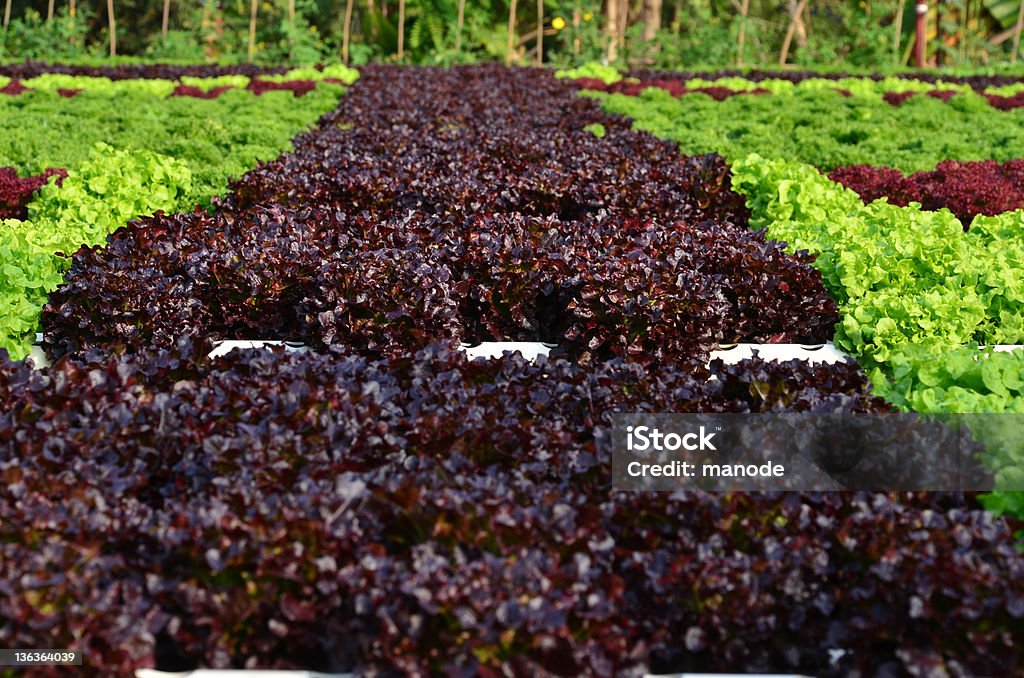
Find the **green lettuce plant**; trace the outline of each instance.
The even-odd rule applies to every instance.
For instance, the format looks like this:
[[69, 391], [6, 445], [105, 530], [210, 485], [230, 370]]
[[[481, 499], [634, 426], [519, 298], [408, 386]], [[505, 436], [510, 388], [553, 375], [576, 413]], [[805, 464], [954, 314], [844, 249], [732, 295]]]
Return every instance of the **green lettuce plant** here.
[[[795, 85], [781, 81], [752, 82], [738, 79], [721, 79], [713, 81], [691, 81], [690, 86], [725, 86], [734, 89], [766, 88], [777, 94], [733, 96], [720, 102], [701, 92], [675, 97], [663, 90], [649, 87], [638, 96], [588, 92], [588, 96], [600, 97], [606, 110], [633, 118], [634, 127], [677, 142], [684, 155], [717, 152], [733, 162], [753, 153], [807, 163], [826, 171], [845, 165], [868, 164], [894, 167], [906, 173], [931, 170], [942, 160], [1007, 160], [1024, 157], [1024, 137], [1018, 132], [1024, 124], [1024, 108], [1005, 111], [992, 108], [981, 95], [965, 90], [946, 103], [929, 96], [914, 96], [897, 108], [881, 100], [884, 91], [918, 91], [937, 88], [964, 89], [958, 86], [892, 79], [881, 83], [863, 79], [845, 81], [811, 80]], [[839, 86], [854, 93], [848, 98], [834, 90]]]
[[14, 360], [26, 356], [38, 329], [40, 310], [46, 302], [49, 293], [61, 283], [68, 259], [56, 255], [38, 242], [38, 235], [33, 224], [14, 220], [0, 221], [0, 349], [6, 350]]
[[[345, 86], [324, 82], [300, 98], [287, 91], [272, 91], [258, 96], [244, 89], [230, 89], [214, 99], [166, 96], [175, 88], [171, 80], [133, 80], [112, 82], [102, 78], [86, 78], [51, 74], [25, 81], [32, 89], [17, 96], [0, 96], [0, 166], [15, 166], [22, 175], [38, 174], [48, 167], [75, 168], [88, 157], [95, 143], [104, 142], [123, 150], [149, 150], [184, 161], [193, 173], [193, 184], [180, 206], [186, 210], [197, 204], [208, 205], [212, 197], [222, 192], [231, 178], [240, 176], [261, 161], [273, 159], [288, 149], [295, 133], [313, 124], [321, 115], [336, 106]], [[232, 75], [230, 79], [187, 79], [187, 84], [205, 89], [223, 85], [246, 86]], [[348, 81], [354, 72], [343, 67], [327, 67], [319, 77], [336, 77]], [[59, 96], [57, 88], [83, 90], [71, 99]]]
[[1024, 227], [1024, 218], [1019, 211], [995, 217], [979, 217], [968, 232], [947, 209], [928, 213], [915, 204], [898, 208], [881, 199], [865, 206], [855, 193], [833, 182], [813, 168], [804, 164], [752, 155], [733, 164], [733, 187], [748, 197], [752, 226], [767, 229], [773, 238], [787, 242], [791, 251], [806, 250], [819, 256], [815, 265], [821, 270], [826, 285], [839, 304], [843, 318], [836, 331], [835, 343], [870, 366], [887, 363], [895, 351], [910, 345], [924, 346], [938, 352], [971, 343], [1015, 344], [1024, 340], [1024, 279], [1018, 262], [1024, 261], [1024, 243], [1019, 235]]
[[81, 247], [103, 244], [108, 234], [134, 217], [175, 209], [192, 188], [192, 173], [183, 161], [146, 151], [119, 151], [105, 144], [97, 144], [88, 157], [79, 167], [70, 171], [59, 187], [54, 183], [46, 185], [28, 207], [29, 221], [6, 220], [0, 228], [0, 348], [6, 349], [12, 359], [19, 359], [28, 354], [38, 329], [40, 312], [50, 293], [57, 288], [70, 264], [70, 256]]

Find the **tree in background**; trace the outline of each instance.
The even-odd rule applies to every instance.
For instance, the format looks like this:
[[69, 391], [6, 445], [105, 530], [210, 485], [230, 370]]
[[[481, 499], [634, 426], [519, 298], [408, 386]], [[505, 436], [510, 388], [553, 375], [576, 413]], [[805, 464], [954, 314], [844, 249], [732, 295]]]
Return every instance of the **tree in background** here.
[[[909, 60], [914, 16], [914, 0], [565, 0], [517, 1], [513, 15], [513, 0], [258, 0], [252, 57], [256, 62], [305, 64], [343, 59], [356, 64], [376, 59], [397, 60], [401, 35], [403, 62], [447, 64], [489, 59], [529, 65], [541, 56], [544, 63], [565, 66], [596, 60], [623, 65], [656, 67], [804, 65], [814, 63], [878, 67], [902, 65]], [[111, 0], [117, 12], [117, 53], [163, 60], [239, 62], [249, 60], [250, 0], [201, 0], [195, 4], [172, 0]], [[72, 0], [3, 0], [10, 5], [10, 24], [0, 34], [0, 58], [72, 59], [105, 55], [108, 41], [107, 0], [81, 0], [72, 15]], [[1018, 50], [1024, 19], [1021, 0], [931, 0], [929, 58], [936, 65], [980, 64], [1010, 60]]]

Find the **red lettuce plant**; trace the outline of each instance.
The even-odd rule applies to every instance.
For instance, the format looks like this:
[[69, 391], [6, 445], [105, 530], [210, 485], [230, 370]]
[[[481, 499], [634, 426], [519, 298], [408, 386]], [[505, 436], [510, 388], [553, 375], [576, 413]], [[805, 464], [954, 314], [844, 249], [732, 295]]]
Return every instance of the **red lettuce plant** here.
[[896, 169], [863, 165], [836, 168], [829, 174], [830, 178], [859, 193], [866, 203], [886, 196], [892, 204], [905, 205], [912, 201], [920, 203], [927, 210], [950, 209], [967, 227], [976, 214], [991, 216], [1024, 207], [1024, 161], [1013, 160], [1003, 163], [992, 161], [946, 161], [939, 163], [934, 171], [916, 173], [906, 177]]
[[27, 218], [27, 206], [34, 194], [53, 176], [57, 177], [57, 183], [67, 176], [67, 170], [50, 168], [41, 175], [19, 178], [16, 169], [12, 167], [0, 167], [0, 219], [18, 219], [23, 220]]
[[258, 78], [252, 78], [247, 88], [258, 96], [269, 91], [290, 91], [297, 97], [302, 96], [316, 88], [316, 81], [312, 80], [293, 80], [281, 82], [268, 81]]
[[195, 86], [182, 84], [178, 84], [170, 96], [181, 96], [205, 99], [214, 99], [219, 97], [222, 93], [234, 88], [230, 86], [220, 86], [205, 90]]
[[0, 88], [0, 94], [11, 96], [17, 96], [31, 89], [22, 84], [20, 80], [16, 79], [12, 79], [7, 84]]

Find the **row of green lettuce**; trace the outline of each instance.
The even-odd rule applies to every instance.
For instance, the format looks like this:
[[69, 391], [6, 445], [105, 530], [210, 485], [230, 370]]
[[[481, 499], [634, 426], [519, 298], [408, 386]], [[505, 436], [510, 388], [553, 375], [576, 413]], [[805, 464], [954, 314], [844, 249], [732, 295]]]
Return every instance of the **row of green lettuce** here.
[[876, 79], [854, 77], [833, 79], [823, 78], [810, 78], [796, 82], [789, 80], [769, 78], [755, 81], [736, 76], [693, 79], [687, 80], [687, 86], [692, 89], [713, 87], [724, 88], [741, 92], [764, 90], [773, 95], [780, 96], [841, 90], [850, 96], [880, 100], [888, 93], [925, 93], [937, 90], [955, 92], [962, 95], [973, 95], [985, 102], [984, 95], [996, 95], [1008, 97], [1024, 92], [1024, 83], [985, 87], [979, 91], [968, 84], [938, 80], [934, 82], [894, 77]]
[[[870, 374], [877, 392], [901, 409], [927, 413], [1024, 413], [1024, 350], [996, 351], [994, 346], [1024, 344], [1024, 212], [1014, 211], [992, 217], [976, 216], [968, 231], [948, 210], [924, 211], [916, 204], [899, 208], [882, 199], [865, 205], [857, 194], [828, 179], [811, 166], [787, 160], [769, 160], [755, 154], [733, 163], [733, 188], [747, 197], [753, 228], [766, 228], [770, 237], [787, 243], [789, 251], [806, 250], [817, 255], [815, 264], [840, 307], [841, 319], [833, 343], [857, 358]], [[984, 433], [992, 465], [997, 471], [997, 485], [1019, 487], [1024, 461], [1023, 440], [1006, 438], [1013, 426]], [[984, 498], [989, 508], [1024, 516], [1024, 492], [998, 492]]]
[[134, 217], [161, 210], [170, 211], [180, 208], [194, 186], [192, 173], [183, 161], [146, 151], [123, 151], [98, 143], [78, 168], [70, 170], [62, 185], [47, 184], [29, 205], [29, 220], [7, 220], [0, 222], [0, 347], [6, 349], [13, 360], [27, 356], [38, 330], [40, 313], [50, 294], [62, 281], [73, 254], [83, 245], [103, 244], [108, 234]]
[[[807, 164], [752, 155], [733, 163], [733, 188], [744, 195], [752, 212], [751, 227], [766, 228], [772, 238], [786, 242], [792, 251], [806, 250], [817, 255], [815, 266], [821, 271], [825, 285], [841, 307], [842, 321], [836, 326], [835, 345], [853, 354], [869, 369], [889, 368], [906, 357], [910, 347], [927, 355], [943, 355], [961, 346], [1024, 344], [1024, 212], [1014, 211], [992, 217], [976, 216], [968, 231], [949, 210], [925, 211], [915, 204], [905, 207], [891, 205], [883, 199], [865, 205], [856, 193], [836, 183]], [[936, 393], [915, 395], [914, 406], [967, 406], [969, 411], [1024, 410], [1024, 382], [1019, 379], [1005, 387], [995, 384], [974, 393], [985, 393], [986, 399], [963, 401], [938, 398]], [[998, 360], [1017, 360], [1021, 356], [1015, 352], [991, 356]]]
[[299, 99], [284, 91], [256, 95], [244, 90], [230, 90], [216, 99], [172, 98], [146, 90], [146, 81], [131, 81], [139, 84], [135, 89], [97, 84], [69, 100], [43, 88], [12, 97], [0, 97], [0, 165], [12, 165], [24, 175], [40, 173], [46, 167], [67, 167], [68, 175], [59, 187], [51, 180], [28, 205], [28, 219], [0, 221], [0, 345], [14, 360], [27, 356], [39, 327], [41, 309], [70, 266], [70, 257], [82, 246], [103, 245], [108, 234], [135, 217], [160, 211], [188, 211], [224, 191], [230, 178], [245, 173], [262, 160], [271, 159], [288, 149], [293, 136], [336, 106], [344, 87], [325, 83]]
[[[718, 153], [732, 161], [754, 153], [804, 162], [826, 171], [845, 165], [867, 164], [894, 167], [906, 173], [931, 170], [942, 160], [1009, 160], [1024, 157], [1024, 107], [1005, 111], [991, 107], [985, 98], [969, 90], [955, 96], [947, 103], [930, 96], [916, 96], [897, 107], [884, 102], [880, 95], [847, 97], [836, 91], [837, 81], [803, 81], [786, 96], [735, 96], [719, 102], [700, 92], [676, 97], [659, 88], [647, 88], [637, 96], [590, 91], [583, 94], [601, 99], [606, 110], [633, 118], [637, 128], [677, 142], [684, 154]], [[902, 88], [932, 89], [932, 84], [899, 79]], [[884, 88], [886, 84], [864, 79], [850, 87]]]
[[[96, 143], [103, 142], [122, 150], [149, 150], [184, 161], [193, 173], [193, 184], [182, 203], [208, 204], [211, 197], [221, 192], [230, 177], [238, 177], [262, 160], [272, 159], [287, 149], [295, 132], [309, 126], [335, 106], [345, 87], [334, 83], [322, 83], [300, 98], [287, 91], [270, 91], [258, 96], [245, 89], [230, 89], [214, 99], [166, 96], [166, 88], [174, 85], [169, 81], [138, 80], [116, 81], [48, 74], [49, 83], [16, 96], [0, 96], [0, 166], [14, 166], [22, 176], [38, 174], [49, 167], [75, 168], [86, 159]], [[71, 99], [56, 94], [58, 86], [84, 89]], [[355, 71], [335, 71], [330, 75], [350, 83], [357, 75]], [[210, 78], [202, 86], [208, 89], [225, 78]]]
[[[212, 77], [202, 77], [184, 76], [177, 80], [150, 78], [134, 78], [115, 80], [103, 77], [68, 75], [48, 72], [39, 76], [18, 81], [26, 88], [55, 92], [59, 89], [81, 89], [100, 88], [108, 92], [127, 92], [144, 91], [163, 96], [169, 96], [179, 84], [193, 86], [205, 91], [224, 86], [246, 88], [253, 79], [243, 75], [227, 75]], [[358, 77], [357, 71], [341, 64], [333, 64], [322, 68], [304, 67], [292, 69], [284, 73], [259, 75], [258, 80], [278, 83], [299, 80], [323, 81], [328, 80], [338, 80], [351, 85]], [[13, 78], [0, 75], [0, 89], [9, 84]]]
[[[889, 92], [928, 92], [934, 90], [956, 91], [962, 93], [975, 92], [970, 85], [959, 82], [951, 82], [938, 79], [933, 82], [893, 76], [878, 78], [855, 76], [839, 78], [808, 78], [797, 82], [779, 78], [767, 78], [754, 81], [740, 76], [718, 76], [710, 72], [707, 77], [691, 77], [686, 80], [687, 87], [692, 89], [710, 87], [719, 87], [739, 91], [767, 90], [773, 94], [791, 94], [796, 92], [821, 91], [840, 89], [848, 91], [851, 95], [880, 98]], [[556, 77], [578, 79], [589, 78], [611, 84], [622, 81], [641, 82], [638, 78], [627, 77], [613, 67], [597, 63], [589, 63], [576, 68], [556, 71]], [[1006, 85], [985, 87], [980, 93], [1010, 96], [1024, 92], [1024, 81]], [[669, 74], [664, 79], [672, 79]]]

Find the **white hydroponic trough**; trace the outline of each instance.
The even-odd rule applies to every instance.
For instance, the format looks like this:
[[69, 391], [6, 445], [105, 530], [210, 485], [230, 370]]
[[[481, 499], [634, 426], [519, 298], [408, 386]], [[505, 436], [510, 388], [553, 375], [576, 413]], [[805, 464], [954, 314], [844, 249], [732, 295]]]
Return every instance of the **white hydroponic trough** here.
[[[719, 358], [729, 365], [752, 357], [754, 350], [763, 360], [776, 361], [802, 360], [814, 364], [820, 363], [833, 364], [852, 359], [830, 342], [817, 345], [791, 344], [759, 344], [747, 343], [725, 344], [710, 353], [710, 360]], [[548, 356], [558, 346], [539, 342], [483, 342], [476, 345], [463, 344], [462, 348], [470, 358], [498, 358], [507, 352], [519, 352], [530, 361], [540, 356]], [[225, 355], [236, 349], [242, 349], [284, 346], [288, 352], [308, 350], [303, 344], [279, 340], [224, 340], [215, 343], [209, 357], [214, 358]], [[49, 367], [49, 362], [41, 348], [42, 335], [40, 333], [28, 356], [37, 368]], [[1007, 352], [1024, 349], [1024, 345], [994, 345], [993, 349], [998, 352]]]
[[[135, 673], [135, 678], [244, 678], [248, 677], [257, 678], [353, 678], [353, 674], [332, 674], [304, 671], [266, 670], [226, 670], [202, 669], [186, 672], [165, 672], [152, 669], [138, 669]], [[647, 674], [646, 678], [808, 678], [797, 674], [719, 674], [697, 673], [681, 673], [679, 674]]]
[[[850, 358], [829, 343], [816, 346], [789, 344], [742, 344], [724, 345], [711, 353], [711, 359], [720, 358], [727, 363], [735, 363], [751, 357], [756, 350], [762, 359], [783, 361], [797, 359], [815, 363], [837, 363]], [[534, 360], [540, 356], [547, 356], [557, 347], [539, 342], [485, 342], [475, 345], [462, 345], [468, 358], [499, 358], [505, 353], [520, 352], [527, 360]], [[208, 357], [213, 358], [223, 356], [237, 349], [244, 349], [283, 346], [289, 351], [303, 351], [307, 348], [297, 343], [278, 340], [228, 340], [217, 342]], [[39, 345], [34, 345], [28, 356], [37, 368], [49, 367], [49, 362]]]
[[238, 670], [204, 669], [182, 672], [168, 672], [151, 669], [136, 669], [135, 678], [244, 678], [250, 676], [254, 678], [353, 678], [353, 674], [331, 674], [307, 671], [285, 670]]

